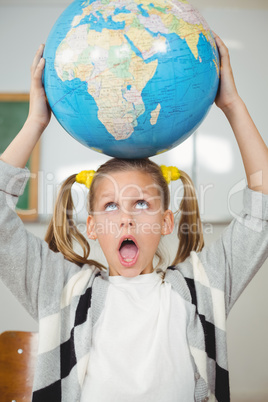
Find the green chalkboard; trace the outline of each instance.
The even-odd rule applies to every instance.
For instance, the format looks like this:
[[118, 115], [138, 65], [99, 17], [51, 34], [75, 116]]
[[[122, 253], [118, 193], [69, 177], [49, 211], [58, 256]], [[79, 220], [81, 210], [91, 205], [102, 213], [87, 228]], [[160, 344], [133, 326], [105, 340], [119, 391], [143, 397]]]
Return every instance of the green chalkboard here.
[[[27, 117], [29, 109], [29, 94], [0, 94], [0, 154], [4, 151], [21, 129]], [[24, 193], [19, 199], [17, 207], [20, 211], [21, 219], [30, 220], [34, 220], [37, 215], [37, 198], [35, 201], [32, 196], [37, 197], [37, 171], [36, 173], [36, 177], [29, 181], [27, 185]], [[36, 156], [32, 156], [26, 165], [31, 171], [36, 170], [36, 166], [33, 166], [33, 157], [36, 162]]]

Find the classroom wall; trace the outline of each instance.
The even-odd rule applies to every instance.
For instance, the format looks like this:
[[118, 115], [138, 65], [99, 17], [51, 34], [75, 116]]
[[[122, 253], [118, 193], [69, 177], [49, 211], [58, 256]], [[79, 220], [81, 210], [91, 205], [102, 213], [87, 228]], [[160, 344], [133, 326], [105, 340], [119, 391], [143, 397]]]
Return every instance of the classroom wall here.
[[[197, 149], [195, 153], [193, 137], [187, 140], [179, 149], [155, 158], [157, 162], [174, 164], [195, 176], [197, 190], [208, 187], [201, 212], [206, 226], [205, 236], [207, 243], [215, 240], [231, 218], [241, 207], [241, 191], [231, 199], [231, 206], [228, 206], [228, 196], [244, 178], [242, 163], [233, 135], [223, 115], [217, 108], [213, 107], [208, 117], [196, 134]], [[266, 341], [268, 330], [267, 296], [266, 285], [268, 281], [268, 261], [263, 267], [238, 301], [230, 315], [228, 327], [229, 355], [232, 400], [236, 402], [259, 401], [268, 401], [268, 372], [266, 363], [268, 359], [268, 349]], [[268, 55], [266, 51], [268, 34], [268, 10], [259, 10], [211, 8], [201, 10], [212, 28], [228, 43], [238, 88], [267, 144], [268, 142], [268, 125], [266, 117], [268, 85], [267, 71]], [[1, 56], [0, 92], [28, 92], [30, 84], [30, 67], [33, 56], [40, 43], [45, 42], [49, 32], [55, 21], [64, 9], [64, 5], [30, 6], [5, 6], [0, 3], [0, 42]], [[45, 232], [47, 217], [52, 211], [55, 191], [60, 181], [70, 173], [81, 170], [94, 168], [108, 158], [87, 149], [68, 136], [54, 119], [44, 135], [41, 142], [39, 193], [39, 204], [40, 222], [26, 225], [27, 229], [42, 238]], [[37, 326], [4, 286], [0, 282], [0, 332], [10, 329], [37, 330]], [[101, 256], [100, 250], [95, 245], [94, 252], [96, 258]], [[84, 215], [83, 211], [79, 218], [82, 222]]]

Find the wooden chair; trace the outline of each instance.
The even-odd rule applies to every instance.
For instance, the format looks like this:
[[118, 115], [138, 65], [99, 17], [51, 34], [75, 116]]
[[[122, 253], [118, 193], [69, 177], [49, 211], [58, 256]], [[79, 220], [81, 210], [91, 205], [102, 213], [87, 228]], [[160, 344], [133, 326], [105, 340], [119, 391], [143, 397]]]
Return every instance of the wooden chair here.
[[14, 331], [8, 331], [0, 334], [0, 398], [1, 402], [31, 402], [33, 380], [38, 344], [38, 333]]

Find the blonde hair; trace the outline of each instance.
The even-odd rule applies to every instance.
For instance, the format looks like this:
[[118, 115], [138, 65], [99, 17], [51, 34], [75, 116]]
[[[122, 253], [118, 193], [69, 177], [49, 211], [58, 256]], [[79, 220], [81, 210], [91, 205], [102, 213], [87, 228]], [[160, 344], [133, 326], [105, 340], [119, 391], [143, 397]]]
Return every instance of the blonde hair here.
[[[76, 180], [76, 175], [71, 175], [61, 186], [56, 202], [53, 215], [48, 228], [45, 238], [51, 250], [62, 253], [67, 260], [79, 264], [87, 264], [94, 265], [101, 269], [107, 269], [103, 265], [93, 260], [89, 260], [90, 246], [87, 240], [77, 228], [74, 223], [73, 216], [73, 210], [74, 206], [72, 198], [71, 189], [73, 184]], [[180, 217], [178, 225], [178, 234], [179, 244], [177, 253], [172, 265], [175, 265], [183, 261], [189, 256], [191, 251], [200, 252], [204, 245], [201, 221], [194, 186], [189, 176], [184, 172], [180, 171], [180, 178], [184, 187], [184, 194], [178, 210]], [[164, 210], [169, 209], [170, 195], [168, 185], [159, 166], [148, 158], [144, 159], [121, 159], [113, 158], [100, 166], [93, 178], [89, 192], [88, 205], [90, 213], [94, 212], [94, 200], [95, 189], [101, 179], [111, 173], [120, 171], [139, 171], [145, 173], [150, 174], [154, 182], [161, 191], [162, 205]], [[73, 249], [74, 242], [78, 242], [82, 248], [83, 256], [76, 253]], [[157, 249], [158, 265], [164, 264], [163, 257]], [[195, 230], [191, 230], [194, 226]]]

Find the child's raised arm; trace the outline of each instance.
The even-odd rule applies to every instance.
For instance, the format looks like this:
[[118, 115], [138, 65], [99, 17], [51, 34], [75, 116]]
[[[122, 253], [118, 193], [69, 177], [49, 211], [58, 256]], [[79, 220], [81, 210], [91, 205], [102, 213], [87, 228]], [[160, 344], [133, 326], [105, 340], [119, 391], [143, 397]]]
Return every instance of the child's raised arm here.
[[7, 163], [16, 167], [24, 168], [36, 144], [49, 123], [51, 115], [50, 109], [48, 105], [44, 89], [42, 83], [42, 76], [45, 64], [45, 60], [43, 58], [44, 45], [41, 44], [34, 58], [31, 68], [30, 108], [28, 117], [23, 127], [1, 156], [0, 159]]
[[224, 112], [233, 130], [240, 150], [244, 165], [248, 183], [250, 189], [268, 194], [268, 149], [256, 127], [244, 103], [237, 92], [232, 71], [228, 49], [219, 37], [215, 34], [215, 39], [219, 50], [221, 62], [221, 78], [219, 91], [215, 101], [216, 105]]

